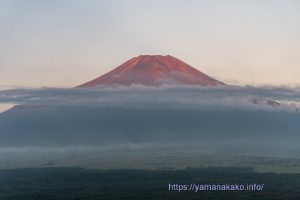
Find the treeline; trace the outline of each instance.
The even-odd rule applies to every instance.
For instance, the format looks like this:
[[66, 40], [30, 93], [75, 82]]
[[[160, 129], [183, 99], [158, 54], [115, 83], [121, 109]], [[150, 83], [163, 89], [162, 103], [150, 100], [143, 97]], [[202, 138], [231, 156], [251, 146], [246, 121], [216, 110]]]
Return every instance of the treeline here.
[[[0, 199], [3, 200], [99, 200], [119, 199], [126, 200], [168, 199], [172, 200], [181, 199], [193, 199], [226, 200], [239, 199], [246, 200], [250, 199], [263, 200], [300, 200], [300, 174], [286, 174], [256, 173], [250, 168], [231, 168], [203, 168], [201, 169], [189, 168], [185, 170], [159, 170], [155, 171], [145, 170], [90, 170], [78, 168], [42, 168], [28, 169], [6, 170], [0, 170]], [[264, 191], [201, 191], [196, 193], [191, 191], [179, 192], [173, 191], [169, 191], [169, 183], [176, 184], [188, 184], [192, 183], [199, 184], [264, 184]]]

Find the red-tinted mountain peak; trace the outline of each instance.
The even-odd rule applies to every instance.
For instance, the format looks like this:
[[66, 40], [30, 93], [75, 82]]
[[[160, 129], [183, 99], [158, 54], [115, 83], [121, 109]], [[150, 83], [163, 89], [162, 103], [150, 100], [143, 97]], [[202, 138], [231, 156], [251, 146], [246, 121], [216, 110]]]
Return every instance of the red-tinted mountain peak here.
[[212, 86], [223, 85], [225, 84], [212, 78], [208, 76], [187, 64], [176, 58], [169, 55], [165, 56], [159, 55], [140, 55], [129, 60], [113, 70], [93, 80], [83, 84], [77, 87], [86, 87], [109, 86], [115, 86], [119, 85], [128, 86], [135, 84], [138, 84], [150, 86], [159, 86], [168, 84], [177, 85], [193, 85]]

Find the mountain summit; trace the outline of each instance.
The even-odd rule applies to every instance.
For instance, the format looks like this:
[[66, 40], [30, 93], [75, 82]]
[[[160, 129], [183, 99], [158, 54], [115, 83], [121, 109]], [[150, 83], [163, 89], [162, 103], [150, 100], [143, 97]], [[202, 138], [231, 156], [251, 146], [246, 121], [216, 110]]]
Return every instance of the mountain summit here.
[[176, 58], [168, 55], [167, 56], [157, 55], [140, 55], [142, 56], [135, 57], [129, 60], [113, 70], [93, 80], [83, 84], [77, 87], [95, 87], [104, 85], [105, 86], [115, 86], [120, 85], [125, 86], [129, 86], [133, 84], [139, 84], [149, 86], [174, 85], [191, 85], [212, 86], [225, 85], [225, 84], [212, 78], [201, 72], [191, 66]]

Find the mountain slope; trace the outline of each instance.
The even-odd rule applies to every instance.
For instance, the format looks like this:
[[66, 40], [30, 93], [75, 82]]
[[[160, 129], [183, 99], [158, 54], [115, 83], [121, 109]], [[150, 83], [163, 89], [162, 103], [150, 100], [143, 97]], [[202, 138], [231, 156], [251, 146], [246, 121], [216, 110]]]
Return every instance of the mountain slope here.
[[167, 84], [178, 85], [191, 85], [212, 86], [225, 85], [225, 84], [210, 77], [187, 64], [176, 58], [168, 55], [167, 56], [155, 55], [152, 56], [148, 55], [140, 55], [142, 56], [135, 57], [129, 60], [113, 70], [93, 80], [83, 84], [77, 87], [94, 87], [103, 85], [108, 86], [114, 86], [118, 85], [129, 86], [133, 84], [139, 84], [149, 86], [159, 86]]

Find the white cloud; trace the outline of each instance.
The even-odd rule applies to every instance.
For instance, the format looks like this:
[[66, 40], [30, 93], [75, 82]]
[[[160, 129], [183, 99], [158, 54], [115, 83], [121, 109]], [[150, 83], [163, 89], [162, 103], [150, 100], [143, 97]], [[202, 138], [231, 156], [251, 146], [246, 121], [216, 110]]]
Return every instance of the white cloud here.
[[[200, 87], [196, 86], [174, 87], [166, 87], [156, 88], [137, 85], [130, 87], [86, 89], [87, 88], [65, 89], [50, 88], [38, 89], [19, 89], [0, 91], [0, 102], [27, 105], [13, 111], [0, 113], [0, 146], [69, 146], [118, 145], [125, 144], [158, 143], [165, 144], [169, 142], [177, 144], [184, 144], [192, 141], [198, 144], [208, 141], [215, 145], [226, 143], [242, 146], [246, 144], [258, 143], [262, 146], [270, 146], [275, 147], [279, 145], [289, 147], [299, 137], [300, 121], [300, 114], [296, 107], [300, 104], [294, 104], [290, 102], [299, 102], [300, 96], [300, 89], [279, 88], [227, 87]], [[268, 101], [282, 102], [280, 106], [268, 105]]]
[[[135, 85], [131, 87], [111, 88], [100, 88], [88, 89], [84, 88], [68, 89], [46, 88], [40, 89], [20, 89], [0, 91], [0, 102], [5, 104], [52, 105], [94, 106], [99, 107], [103, 106], [108, 107], [150, 107], [157, 108], [155, 107], [176, 108], [181, 107], [188, 108], [217, 109], [261, 109], [289, 111], [294, 111], [299, 104], [300, 100], [300, 90], [287, 88], [266, 88], [244, 87], [210, 87], [188, 86], [177, 87], [175, 86], [167, 86], [159, 88], [147, 87], [139, 85]], [[283, 104], [275, 108], [267, 104], [268, 99]], [[258, 104], [253, 104], [253, 100], [258, 100]]]

